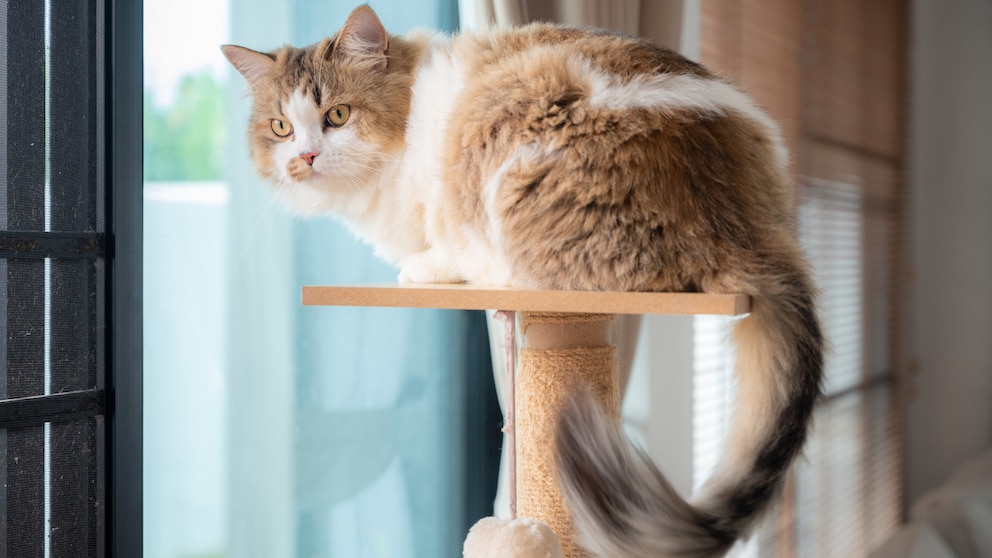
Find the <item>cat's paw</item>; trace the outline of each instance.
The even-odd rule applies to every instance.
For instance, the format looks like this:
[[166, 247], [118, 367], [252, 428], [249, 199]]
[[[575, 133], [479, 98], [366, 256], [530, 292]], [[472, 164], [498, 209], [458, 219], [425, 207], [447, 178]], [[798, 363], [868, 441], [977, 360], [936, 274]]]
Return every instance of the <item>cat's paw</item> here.
[[399, 262], [400, 272], [398, 278], [399, 283], [460, 283], [464, 281], [458, 272], [446, 264], [445, 260], [437, 251], [427, 250], [404, 258]]

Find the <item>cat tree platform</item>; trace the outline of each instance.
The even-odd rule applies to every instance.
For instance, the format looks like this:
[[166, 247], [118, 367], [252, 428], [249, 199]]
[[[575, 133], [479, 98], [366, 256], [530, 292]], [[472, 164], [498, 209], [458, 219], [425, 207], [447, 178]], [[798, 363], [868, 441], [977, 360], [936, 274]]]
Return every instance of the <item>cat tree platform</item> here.
[[554, 290], [525, 290], [497, 287], [484, 287], [462, 284], [371, 284], [348, 286], [304, 286], [302, 290], [302, 304], [309, 306], [359, 306], [480, 310], [495, 309], [531, 312], [622, 314], [675, 314], [682, 315], [705, 314], [734, 316], [747, 313], [750, 308], [750, 296], [737, 294], [617, 292], [558, 291]]
[[514, 313], [521, 342], [515, 358], [514, 387], [510, 392], [514, 403], [508, 416], [508, 444], [516, 457], [510, 485], [516, 494], [514, 513], [546, 523], [558, 536], [564, 558], [579, 558], [585, 556], [575, 541], [575, 534], [557, 486], [553, 453], [553, 436], [561, 407], [574, 389], [588, 389], [612, 415], [619, 417], [621, 400], [617, 348], [613, 337], [615, 316], [619, 314], [703, 314], [733, 316], [747, 313], [750, 308], [750, 297], [737, 294], [549, 291], [501, 288], [456, 284], [383, 284], [347, 286], [303, 286], [303, 304], [310, 306], [356, 306], [483, 310], [496, 309]]

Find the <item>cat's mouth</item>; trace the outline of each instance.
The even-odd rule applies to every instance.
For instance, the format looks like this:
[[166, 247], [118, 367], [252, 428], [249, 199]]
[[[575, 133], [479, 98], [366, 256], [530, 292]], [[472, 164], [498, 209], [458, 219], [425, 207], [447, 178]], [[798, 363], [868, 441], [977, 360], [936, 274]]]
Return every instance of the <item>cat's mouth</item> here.
[[316, 172], [313, 167], [302, 158], [294, 158], [287, 164], [286, 171], [289, 177], [296, 182], [301, 182], [313, 177]]

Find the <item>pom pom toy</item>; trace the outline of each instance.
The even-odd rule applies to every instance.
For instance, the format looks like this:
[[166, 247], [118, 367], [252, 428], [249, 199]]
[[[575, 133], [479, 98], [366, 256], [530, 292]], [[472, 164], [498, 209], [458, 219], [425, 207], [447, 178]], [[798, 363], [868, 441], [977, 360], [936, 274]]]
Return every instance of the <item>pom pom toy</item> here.
[[548, 525], [538, 521], [526, 518], [519, 518], [511, 520], [504, 520], [493, 517], [487, 517], [478, 521], [470, 530], [463, 546], [463, 558], [562, 558], [562, 550], [557, 537]]

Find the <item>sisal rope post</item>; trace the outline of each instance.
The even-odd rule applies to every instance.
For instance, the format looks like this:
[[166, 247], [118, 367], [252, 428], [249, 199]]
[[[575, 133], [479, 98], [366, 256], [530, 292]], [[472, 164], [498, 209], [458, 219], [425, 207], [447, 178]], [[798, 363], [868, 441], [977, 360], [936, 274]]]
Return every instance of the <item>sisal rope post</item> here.
[[617, 349], [610, 337], [615, 316], [607, 314], [570, 314], [527, 312], [519, 314], [523, 343], [519, 351], [515, 390], [516, 484], [516, 505], [519, 515], [544, 522], [556, 533], [561, 543], [563, 558], [581, 558], [586, 556], [576, 543], [574, 529], [557, 485], [553, 452], [555, 431], [561, 409], [568, 395], [579, 388], [588, 389], [609, 413], [619, 416], [621, 401]]

